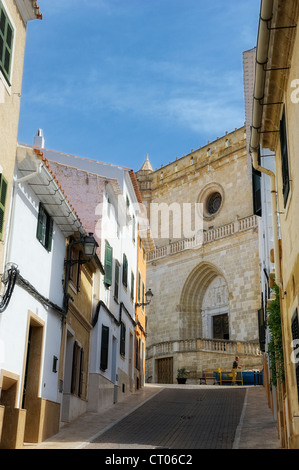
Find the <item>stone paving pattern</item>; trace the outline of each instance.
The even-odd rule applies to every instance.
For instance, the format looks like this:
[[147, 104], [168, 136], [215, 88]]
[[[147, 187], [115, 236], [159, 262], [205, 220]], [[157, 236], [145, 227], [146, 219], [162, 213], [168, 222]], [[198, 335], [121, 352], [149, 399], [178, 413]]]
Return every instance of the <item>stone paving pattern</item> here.
[[37, 445], [24, 445], [25, 449], [150, 449], [158, 448], [181, 449], [280, 449], [276, 423], [267, 403], [264, 386], [239, 387], [225, 387], [204, 385], [200, 386], [186, 385], [182, 387], [174, 385], [158, 385], [150, 384], [124, 400], [99, 413], [86, 413], [76, 420], [64, 426], [58, 434]]

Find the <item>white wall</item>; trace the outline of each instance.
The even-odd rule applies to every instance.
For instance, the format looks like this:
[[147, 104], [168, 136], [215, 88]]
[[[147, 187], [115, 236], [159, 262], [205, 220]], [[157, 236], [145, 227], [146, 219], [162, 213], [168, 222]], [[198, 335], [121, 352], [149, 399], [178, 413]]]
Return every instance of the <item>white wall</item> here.
[[[16, 196], [11, 229], [12, 236], [7, 260], [17, 264], [20, 274], [35, 287], [39, 293], [61, 307], [63, 298], [63, 291], [62, 280], [64, 265], [65, 239], [55, 223], [51, 253], [47, 251], [36, 238], [37, 223], [39, 200], [25, 182], [18, 187]], [[59, 358], [61, 335], [61, 316], [52, 309], [45, 308], [42, 304], [23, 288], [16, 285], [10, 302], [7, 309], [0, 316], [0, 356], [0, 367], [22, 377], [25, 358], [24, 354], [27, 341], [27, 327], [29, 315], [29, 311], [38, 316], [45, 324], [42, 375], [40, 392], [42, 397], [50, 400], [57, 401], [57, 374], [52, 371], [53, 355]]]

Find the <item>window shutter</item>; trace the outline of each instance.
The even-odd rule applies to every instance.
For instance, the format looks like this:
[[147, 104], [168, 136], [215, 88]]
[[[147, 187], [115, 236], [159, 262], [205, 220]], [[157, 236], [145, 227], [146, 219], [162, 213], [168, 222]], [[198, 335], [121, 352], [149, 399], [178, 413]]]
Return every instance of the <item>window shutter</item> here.
[[3, 236], [4, 222], [5, 207], [6, 201], [7, 191], [7, 187], [8, 185], [6, 180], [1, 173], [0, 178], [0, 239], [1, 241]]
[[138, 276], [138, 303], [140, 303], [141, 297], [140, 299], [141, 289], [141, 275], [139, 271]]
[[105, 250], [105, 272], [104, 281], [107, 286], [110, 286], [112, 283], [112, 266], [113, 254], [113, 250], [111, 246], [106, 243]]
[[121, 329], [120, 333], [121, 337], [120, 338], [120, 354], [123, 356], [125, 356], [125, 344], [126, 332], [126, 328], [124, 323], [121, 323]]
[[79, 379], [79, 383], [78, 394], [79, 398], [82, 394], [83, 390], [83, 386], [84, 368], [84, 352], [83, 348], [81, 348], [80, 353], [80, 362]]
[[119, 264], [116, 260], [115, 265], [115, 275], [114, 292], [114, 296], [116, 300], [118, 300], [119, 292]]
[[71, 388], [71, 392], [73, 395], [76, 391], [76, 386], [78, 378], [78, 358], [79, 346], [77, 342], [77, 341], [74, 342], [73, 351], [73, 358], [72, 369]]
[[283, 111], [282, 118], [280, 122], [280, 134], [281, 154], [282, 176], [283, 189], [284, 207], [286, 206], [288, 196], [290, 188], [289, 173], [288, 155], [287, 134], [286, 125], [285, 112], [285, 108]]
[[128, 269], [128, 264], [126, 255], [124, 253], [123, 258], [123, 272], [122, 281], [124, 286], [127, 287], [127, 283]]
[[134, 299], [134, 295], [135, 281], [134, 273], [132, 271], [131, 273], [131, 298], [132, 302]]
[[252, 180], [253, 206], [253, 210], [254, 214], [261, 217], [262, 216], [261, 195], [261, 173], [256, 170], [252, 167]]
[[[296, 309], [292, 319], [291, 328], [293, 341], [299, 340], [299, 331], [298, 314], [298, 310]], [[297, 360], [295, 363], [295, 373], [297, 389], [298, 400], [299, 402], [299, 364]], [[298, 348], [298, 344], [296, 347], [295, 345], [294, 351]], [[296, 358], [297, 356], [298, 352], [295, 356]]]
[[36, 233], [37, 239], [41, 242], [43, 242], [43, 234], [44, 216], [44, 209], [41, 203], [40, 202], [39, 207], [38, 221], [37, 228], [37, 235]]
[[102, 325], [101, 347], [101, 349], [100, 366], [101, 370], [106, 370], [108, 366], [108, 359], [109, 339], [109, 327]]
[[12, 53], [14, 34], [14, 30], [12, 26], [1, 2], [0, 3], [0, 68], [10, 86], [10, 77], [11, 65]]
[[53, 219], [50, 217], [48, 217], [47, 235], [46, 238], [46, 249], [50, 252], [52, 247], [53, 229]]

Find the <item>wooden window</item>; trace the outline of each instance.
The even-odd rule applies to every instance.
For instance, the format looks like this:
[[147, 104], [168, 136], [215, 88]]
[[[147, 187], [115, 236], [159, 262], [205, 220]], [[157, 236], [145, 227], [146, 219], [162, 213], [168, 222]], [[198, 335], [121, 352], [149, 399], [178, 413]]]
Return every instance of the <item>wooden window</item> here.
[[71, 385], [71, 392], [72, 394], [76, 394], [78, 385], [79, 363], [79, 361], [80, 347], [76, 340], [74, 343], [73, 350], [72, 372]]
[[102, 325], [101, 347], [100, 367], [104, 372], [107, 369], [108, 365], [108, 361], [109, 341], [109, 327]]
[[140, 370], [140, 339], [138, 338], [136, 338], [136, 343], [135, 360], [135, 366], [137, 370]]
[[4, 175], [0, 174], [0, 240], [3, 240], [4, 222], [5, 207], [6, 201], [7, 191], [7, 187], [8, 185], [6, 179], [2, 176]]
[[[145, 285], [143, 281], [142, 283], [142, 302], [144, 305], [145, 299]], [[144, 310], [144, 306], [143, 304], [142, 306], [142, 310]]]
[[37, 229], [37, 238], [44, 247], [50, 252], [52, 247], [53, 227], [53, 220], [46, 211], [41, 203], [40, 202], [39, 209]]
[[123, 263], [122, 278], [122, 282], [125, 287], [127, 287], [128, 281], [128, 263], [126, 255], [124, 253], [123, 258]]
[[253, 168], [252, 169], [252, 173], [253, 203], [253, 210], [254, 214], [261, 217], [262, 215], [261, 194], [261, 173]]
[[83, 394], [84, 375], [84, 351], [82, 347], [80, 350], [80, 357], [79, 374], [79, 378], [78, 391], [78, 395], [80, 398]]
[[114, 297], [116, 301], [118, 301], [119, 295], [119, 264], [117, 260], [115, 263], [115, 271], [114, 288]]
[[283, 191], [284, 207], [286, 206], [287, 201], [290, 188], [289, 167], [288, 155], [287, 132], [286, 126], [285, 107], [283, 110], [282, 118], [280, 122], [280, 134], [281, 154], [282, 176]]
[[113, 250], [111, 246], [107, 243], [106, 242], [105, 249], [105, 268], [104, 266], [105, 273], [104, 278], [104, 282], [106, 286], [111, 286], [112, 284], [112, 272], [113, 254]]
[[71, 279], [73, 285], [76, 289], [78, 291], [80, 290], [81, 274], [82, 264], [80, 264], [80, 260], [82, 259], [82, 253], [77, 247], [73, 246], [71, 249], [71, 253], [70, 255], [71, 261], [76, 261], [75, 263], [71, 264], [70, 269], [70, 281]]
[[124, 323], [122, 321], [121, 325], [120, 334], [120, 354], [123, 356], [125, 356], [125, 352], [126, 334], [126, 327]]
[[12, 53], [13, 49], [14, 33], [14, 29], [11, 23], [5, 10], [1, 0], [0, 1], [0, 69], [6, 80], [9, 86], [11, 81], [11, 73]]

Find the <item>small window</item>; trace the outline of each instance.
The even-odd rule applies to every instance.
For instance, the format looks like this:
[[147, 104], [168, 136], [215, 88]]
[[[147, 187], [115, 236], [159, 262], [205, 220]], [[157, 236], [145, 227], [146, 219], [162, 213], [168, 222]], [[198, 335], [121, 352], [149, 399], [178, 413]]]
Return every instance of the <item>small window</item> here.
[[73, 351], [72, 373], [71, 384], [71, 394], [76, 394], [74, 395], [82, 396], [83, 390], [84, 368], [84, 350], [79, 345], [77, 341], [74, 342]]
[[116, 301], [118, 301], [119, 295], [119, 264], [117, 260], [115, 263], [115, 272], [114, 289], [114, 297]]
[[136, 234], [136, 222], [135, 217], [133, 214], [132, 225], [132, 239], [135, 244]]
[[139, 271], [138, 274], [138, 295], [137, 300], [138, 298], [138, 303], [140, 303], [141, 299], [141, 275]]
[[134, 300], [134, 296], [135, 284], [135, 279], [134, 274], [135, 273], [131, 272], [131, 299], [132, 303]]
[[286, 205], [289, 193], [290, 188], [289, 167], [288, 154], [287, 131], [286, 126], [285, 107], [283, 110], [282, 118], [280, 122], [280, 134], [281, 154], [282, 176], [283, 190], [284, 208]]
[[12, 56], [14, 35], [14, 29], [11, 23], [5, 10], [1, 0], [0, 1], [0, 69], [4, 76], [8, 84], [11, 85], [10, 81]]
[[222, 200], [221, 194], [218, 192], [213, 192], [208, 198], [206, 202], [206, 209], [209, 215], [213, 215], [217, 213], [220, 208]]
[[125, 356], [125, 352], [126, 328], [125, 324], [122, 321], [121, 325], [120, 336], [120, 354], [123, 356]]
[[77, 262], [71, 265], [70, 268], [70, 281], [71, 279], [73, 285], [76, 289], [78, 292], [80, 289], [81, 272], [82, 264], [80, 264], [80, 260], [82, 259], [82, 253], [77, 247], [73, 246], [71, 250], [71, 255], [70, 253], [71, 260], [76, 261], [78, 261]]
[[37, 238], [40, 242], [46, 249], [46, 250], [50, 252], [52, 247], [53, 227], [53, 219], [52, 219], [44, 208], [42, 204], [40, 202], [39, 209], [38, 219], [37, 232]]
[[102, 325], [101, 347], [100, 367], [100, 369], [104, 371], [107, 369], [108, 365], [108, 361], [109, 341], [109, 327]]
[[[145, 302], [145, 286], [143, 281], [142, 283], [142, 304], [146, 303]], [[144, 310], [144, 305], [142, 305], [142, 310]]]
[[111, 246], [107, 243], [106, 242], [105, 249], [105, 264], [104, 268], [105, 272], [104, 278], [104, 282], [106, 286], [111, 286], [112, 284], [112, 272], [113, 254], [113, 250]]
[[7, 182], [5, 178], [4, 178], [2, 174], [0, 174], [0, 240], [3, 240], [4, 220], [5, 208], [7, 192]]
[[128, 281], [128, 263], [126, 255], [124, 253], [123, 258], [123, 263], [122, 278], [122, 282], [125, 287], [127, 287]]

